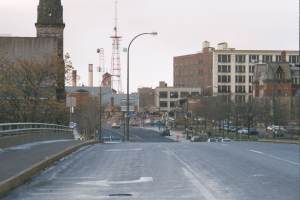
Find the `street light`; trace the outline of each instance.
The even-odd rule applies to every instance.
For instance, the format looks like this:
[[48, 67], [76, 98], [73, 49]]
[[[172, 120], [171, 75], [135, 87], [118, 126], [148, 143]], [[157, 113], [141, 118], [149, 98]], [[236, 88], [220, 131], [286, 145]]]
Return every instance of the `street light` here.
[[126, 125], [126, 134], [125, 141], [129, 141], [129, 116], [130, 112], [129, 107], [130, 104], [129, 99], [129, 76], [130, 78], [129, 74], [130, 56], [130, 48], [132, 44], [135, 40], [141, 36], [146, 35], [151, 35], [155, 36], [159, 34], [156, 32], [149, 32], [147, 33], [142, 33], [135, 36], [131, 41], [128, 46], [127, 51], [127, 100], [127, 108]]

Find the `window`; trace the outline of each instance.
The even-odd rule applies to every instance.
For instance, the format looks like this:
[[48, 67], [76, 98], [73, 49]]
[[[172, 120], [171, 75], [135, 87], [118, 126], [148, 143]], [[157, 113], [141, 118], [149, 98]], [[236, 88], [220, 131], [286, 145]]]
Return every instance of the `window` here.
[[249, 86], [249, 93], [252, 93], [253, 91], [253, 87], [251, 86]]
[[249, 76], [249, 83], [252, 83], [253, 81], [253, 76]]
[[178, 92], [173, 91], [171, 92], [170, 93], [170, 98], [178, 98]]
[[219, 65], [218, 68], [218, 72], [225, 73], [231, 72], [231, 66], [229, 65]]
[[218, 77], [218, 82], [221, 83], [227, 83], [231, 82], [231, 76], [227, 76], [225, 75], [221, 76], [222, 75], [219, 76]]
[[236, 65], [236, 72], [239, 73], [245, 73], [245, 66], [243, 65]]
[[236, 95], [235, 98], [235, 102], [238, 103], [245, 103], [245, 96], [243, 95]]
[[236, 55], [236, 62], [239, 63], [245, 63], [246, 61], [246, 56], [244, 55]]
[[276, 55], [276, 62], [282, 62], [282, 58], [281, 55]]
[[259, 55], [249, 55], [249, 62], [252, 63], [258, 63], [259, 61]]
[[279, 67], [276, 72], [276, 76], [277, 80], [281, 80], [284, 79], [284, 73], [281, 67]]
[[236, 83], [245, 83], [245, 76], [236, 76]]
[[292, 56], [289, 56], [289, 63], [293, 63], [294, 64], [299, 63], [299, 56], [294, 55], [290, 55]]
[[189, 96], [189, 92], [181, 92], [180, 97], [183, 98], [188, 97]]
[[199, 96], [201, 94], [198, 92], [191, 92], [191, 96], [196, 97], [194, 96]]
[[173, 101], [170, 102], [170, 107], [173, 108], [175, 107], [175, 102]]
[[159, 98], [168, 98], [168, 92], [159, 92]]
[[218, 55], [218, 62], [221, 63], [230, 63], [231, 61], [231, 55]]
[[266, 63], [272, 62], [272, 55], [263, 55], [263, 62]]
[[163, 108], [167, 108], [168, 106], [168, 102], [164, 101], [160, 101], [160, 107]]
[[245, 93], [246, 91], [245, 90], [245, 86], [241, 86], [239, 85], [235, 87], [235, 92], [238, 93]]
[[249, 73], [254, 73], [255, 71], [255, 66], [254, 65], [250, 65], [249, 68]]
[[218, 93], [230, 93], [231, 91], [231, 87], [226, 85], [222, 85], [221, 87], [219, 84], [218, 89]]

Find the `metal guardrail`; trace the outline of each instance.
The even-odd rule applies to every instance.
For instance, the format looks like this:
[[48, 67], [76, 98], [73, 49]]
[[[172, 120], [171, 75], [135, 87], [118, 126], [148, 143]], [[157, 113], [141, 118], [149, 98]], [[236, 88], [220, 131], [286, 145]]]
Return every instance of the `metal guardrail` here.
[[58, 125], [54, 124], [36, 123], [0, 123], [0, 137], [8, 136], [25, 134], [37, 132], [48, 131], [52, 131], [58, 133], [56, 132], [66, 133], [70, 132], [70, 133], [74, 130], [66, 126]]

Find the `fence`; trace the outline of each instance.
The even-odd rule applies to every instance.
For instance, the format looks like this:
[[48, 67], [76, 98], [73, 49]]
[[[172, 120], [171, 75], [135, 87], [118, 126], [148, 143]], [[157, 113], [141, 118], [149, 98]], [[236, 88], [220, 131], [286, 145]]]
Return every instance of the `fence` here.
[[74, 130], [66, 126], [58, 125], [54, 124], [34, 123], [7, 123], [1, 124], [0, 122], [0, 137], [9, 136], [13, 136], [26, 134], [33, 133], [49, 132], [56, 133], [63, 133], [61, 134], [68, 133], [72, 133], [73, 131]]

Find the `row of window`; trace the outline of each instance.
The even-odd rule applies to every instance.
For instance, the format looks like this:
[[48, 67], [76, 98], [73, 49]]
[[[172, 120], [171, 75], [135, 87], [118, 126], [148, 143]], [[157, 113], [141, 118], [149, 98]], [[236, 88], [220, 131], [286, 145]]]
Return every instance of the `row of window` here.
[[[162, 108], [168, 108], [168, 102], [166, 101], [160, 101], [159, 105], [161, 109]], [[175, 108], [176, 104], [174, 101], [170, 101], [172, 102], [169, 102], [170, 106], [170, 108]]]
[[[231, 86], [225, 85], [219, 85], [218, 88], [218, 93], [231, 93]], [[235, 92], [238, 93], [246, 93], [246, 86], [242, 86], [238, 85], [236, 86], [235, 87]], [[253, 92], [253, 87], [251, 86], [249, 86], [248, 92], [251, 93]]]
[[[229, 65], [218, 65], [218, 72], [223, 73], [230, 73], [231, 71], [231, 66]], [[235, 68], [235, 72], [238, 73], [245, 73], [246, 71], [246, 66], [244, 65], [236, 65]], [[255, 66], [251, 65], [250, 65], [248, 69], [249, 73], [254, 73], [255, 69]]]
[[[223, 54], [218, 55], [218, 62], [221, 63], [230, 63], [231, 61], [231, 55], [229, 54]], [[235, 55], [236, 64], [237, 63], [246, 63], [246, 55]], [[249, 62], [252, 63], [258, 63], [260, 58], [260, 55], [249, 55]], [[289, 63], [299, 63], [299, 56], [295, 55], [290, 55], [288, 58]], [[262, 62], [264, 63], [273, 61], [273, 55], [262, 55]], [[282, 59], [281, 55], [276, 55], [275, 57], [275, 61], [277, 62], [281, 62], [282, 60]]]
[[[168, 92], [166, 91], [162, 91], [160, 92], [159, 93], [159, 98], [168, 98], [168, 97], [176, 99], [179, 98], [179, 92], [175, 91]], [[195, 96], [199, 96], [200, 94], [200, 92], [190, 92], [192, 93], [186, 92], [180, 92], [180, 97], [183, 98], [190, 96], [188, 95]]]
[[[231, 81], [231, 76], [225, 75], [219, 75], [218, 78], [218, 83], [230, 83]], [[245, 83], [246, 81], [246, 76], [238, 75], [239, 76], [235, 76], [235, 82], [238, 83]], [[249, 76], [249, 83], [252, 83], [253, 81], [253, 76]]]

